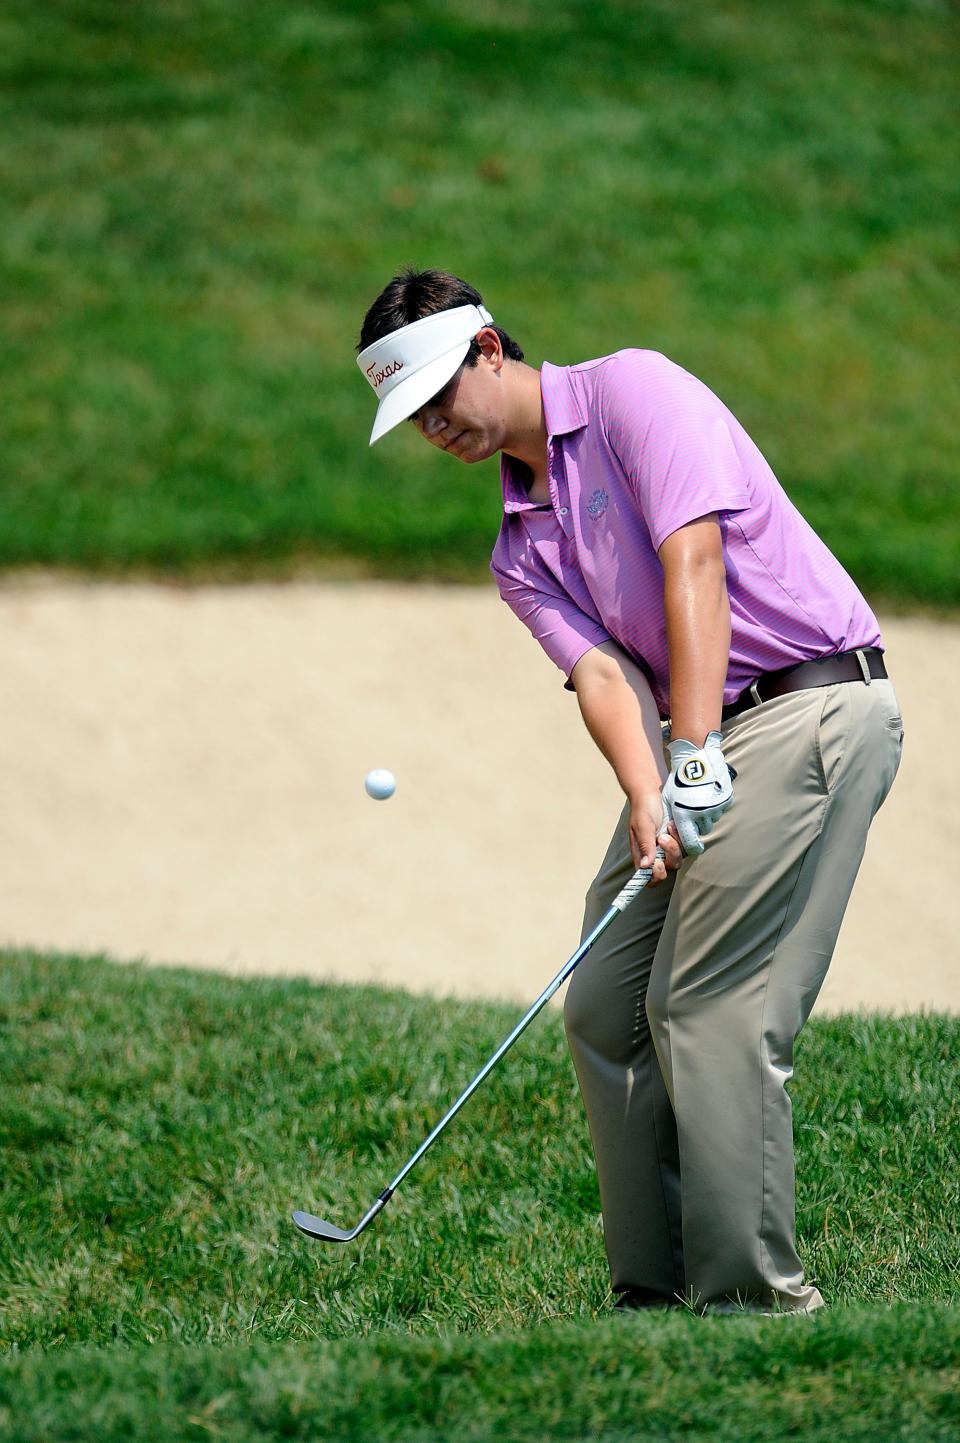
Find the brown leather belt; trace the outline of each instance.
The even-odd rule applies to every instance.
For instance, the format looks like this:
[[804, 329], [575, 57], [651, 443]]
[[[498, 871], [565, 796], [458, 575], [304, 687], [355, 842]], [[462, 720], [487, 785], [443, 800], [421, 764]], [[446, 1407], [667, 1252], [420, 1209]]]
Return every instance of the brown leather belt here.
[[732, 703], [723, 707], [721, 719], [725, 722], [746, 710], [792, 692], [840, 683], [886, 678], [887, 674], [882, 651], [868, 647], [827, 656], [763, 674]]

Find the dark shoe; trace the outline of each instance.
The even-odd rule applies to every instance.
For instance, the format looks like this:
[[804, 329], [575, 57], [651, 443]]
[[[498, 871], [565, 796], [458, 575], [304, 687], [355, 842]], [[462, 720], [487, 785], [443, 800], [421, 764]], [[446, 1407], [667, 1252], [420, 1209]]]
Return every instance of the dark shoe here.
[[641, 1287], [624, 1289], [620, 1291], [614, 1304], [614, 1311], [624, 1313], [651, 1310], [666, 1310], [684, 1306], [680, 1299], [663, 1295]]

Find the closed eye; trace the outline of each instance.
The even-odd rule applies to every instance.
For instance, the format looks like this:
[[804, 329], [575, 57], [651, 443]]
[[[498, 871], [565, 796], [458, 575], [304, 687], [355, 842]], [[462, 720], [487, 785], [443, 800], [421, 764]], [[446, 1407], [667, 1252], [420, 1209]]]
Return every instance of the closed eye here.
[[459, 375], [459, 369], [450, 380], [443, 387], [438, 393], [407, 418], [410, 422], [418, 422], [423, 409], [432, 409], [441, 407], [446, 403]]

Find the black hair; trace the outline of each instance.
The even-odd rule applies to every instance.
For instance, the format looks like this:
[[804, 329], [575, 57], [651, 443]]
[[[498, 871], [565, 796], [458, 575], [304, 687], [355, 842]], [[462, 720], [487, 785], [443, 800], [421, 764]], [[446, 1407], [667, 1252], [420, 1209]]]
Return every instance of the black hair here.
[[[465, 305], [483, 305], [482, 296], [476, 289], [458, 277], [436, 269], [421, 270], [409, 265], [391, 280], [370, 307], [365, 316], [357, 349], [361, 351], [402, 327], [431, 314]], [[505, 355], [512, 360], [521, 361], [525, 358], [522, 348], [499, 326], [494, 324], [492, 328], [499, 337]], [[480, 355], [480, 347], [474, 338], [463, 364], [474, 368]]]

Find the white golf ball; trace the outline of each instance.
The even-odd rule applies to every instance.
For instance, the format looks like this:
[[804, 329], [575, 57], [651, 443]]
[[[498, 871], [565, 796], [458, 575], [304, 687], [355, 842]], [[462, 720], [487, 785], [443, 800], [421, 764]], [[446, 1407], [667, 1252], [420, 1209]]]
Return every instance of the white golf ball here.
[[367, 792], [373, 799], [382, 800], [390, 798], [396, 789], [396, 781], [394, 775], [386, 768], [375, 768], [367, 774], [364, 785]]

